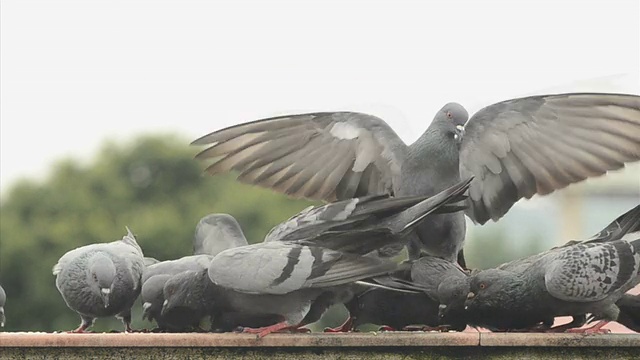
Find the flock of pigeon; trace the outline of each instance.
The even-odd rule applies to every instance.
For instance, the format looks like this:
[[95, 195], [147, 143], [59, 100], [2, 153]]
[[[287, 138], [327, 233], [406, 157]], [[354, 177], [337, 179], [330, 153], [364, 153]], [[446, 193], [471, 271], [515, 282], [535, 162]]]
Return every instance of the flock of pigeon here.
[[[327, 332], [347, 332], [367, 323], [380, 325], [389, 330], [463, 330], [468, 324], [494, 331], [605, 332], [604, 325], [616, 320], [635, 331], [640, 331], [640, 296], [626, 293], [640, 283], [640, 205], [631, 209], [594, 236], [486, 270], [467, 270], [463, 250], [466, 215], [478, 224], [501, 218], [519, 199], [550, 193], [566, 186], [640, 160], [640, 95], [576, 93], [514, 99], [487, 106], [468, 119], [467, 110], [455, 103], [444, 105], [420, 139], [406, 146], [383, 120], [367, 114], [347, 112], [301, 114], [260, 120], [216, 131], [193, 142], [197, 145], [211, 145], [195, 157], [214, 161], [206, 170], [212, 174], [237, 171], [239, 180], [293, 196], [325, 201], [326, 205], [308, 208], [273, 228], [262, 242], [249, 245], [237, 221], [228, 214], [211, 214], [201, 219], [196, 228], [193, 255], [165, 262], [145, 257], [130, 229], [121, 240], [84, 246], [65, 253], [53, 268], [57, 287], [68, 307], [80, 314], [82, 322], [75, 332], [83, 332], [99, 317], [116, 316], [122, 318], [126, 331], [130, 331], [131, 308], [141, 295], [144, 318], [155, 321], [161, 331], [198, 331], [204, 318], [210, 318], [212, 332], [242, 331], [263, 336], [276, 331], [308, 331], [304, 326], [316, 321], [334, 304], [345, 304], [350, 316], [345, 323]], [[410, 256], [400, 264], [392, 259], [406, 247]], [[558, 316], [572, 316], [571, 323], [553, 326]], [[0, 322], [4, 322], [4, 291], [0, 290]]]

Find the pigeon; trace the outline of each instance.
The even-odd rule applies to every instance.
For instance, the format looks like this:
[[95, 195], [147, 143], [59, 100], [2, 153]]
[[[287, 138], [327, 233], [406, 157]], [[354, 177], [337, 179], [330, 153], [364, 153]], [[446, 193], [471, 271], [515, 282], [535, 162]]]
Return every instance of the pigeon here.
[[182, 311], [169, 313], [165, 316], [161, 315], [164, 300], [163, 289], [166, 282], [170, 277], [185, 271], [199, 271], [207, 268], [212, 258], [220, 252], [229, 248], [247, 245], [247, 241], [238, 223], [232, 216], [225, 214], [210, 214], [203, 217], [197, 224], [193, 243], [194, 255], [184, 257], [179, 259], [160, 262], [147, 266], [142, 278], [143, 319], [155, 320], [161, 330], [172, 331], [179, 331], [199, 327], [199, 321], [191, 321], [192, 316], [187, 315]]
[[[469, 119], [467, 111], [457, 103], [448, 103], [437, 112], [430, 126], [413, 144], [407, 146], [382, 119], [367, 114], [352, 112], [325, 112], [280, 116], [228, 127], [196, 139], [192, 145], [211, 145], [196, 155], [197, 159], [214, 161], [206, 170], [212, 175], [232, 171], [239, 172], [238, 179], [243, 182], [269, 188], [293, 197], [332, 201], [375, 194], [391, 194], [397, 196], [421, 195], [430, 196], [464, 178], [475, 177], [471, 185], [466, 213], [475, 223], [483, 224], [490, 220], [497, 221], [521, 198], [530, 198], [536, 194], [545, 195], [574, 183], [623, 167], [626, 163], [640, 160], [640, 96], [622, 94], [566, 93], [513, 99], [486, 106]], [[409, 243], [410, 257], [417, 258], [423, 252], [452, 261], [458, 260], [465, 266], [462, 251], [466, 228], [463, 213], [432, 216], [417, 229], [417, 237]]]
[[[439, 290], [445, 283], [468, 278], [467, 274], [459, 268], [457, 264], [436, 257], [424, 256], [418, 260], [402, 264], [400, 269], [389, 276], [376, 278], [374, 281], [385, 279], [384, 284], [396, 289], [416, 290], [420, 293], [405, 293], [383, 289], [369, 289], [355, 297], [346, 306], [351, 316], [347, 323], [356, 328], [361, 325], [369, 323], [383, 325], [382, 330], [451, 330], [462, 331], [466, 326], [463, 304], [450, 308], [446, 317], [439, 314], [444, 311], [439, 298]], [[348, 330], [344, 325], [333, 331], [344, 331]]]
[[203, 254], [214, 256], [220, 252], [229, 248], [247, 245], [248, 243], [244, 235], [240, 226], [235, 218], [227, 214], [209, 214], [201, 219], [197, 225], [194, 240], [194, 255]]
[[160, 262], [161, 261], [152, 257], [144, 257], [144, 261], [145, 267], [147, 267]]
[[0, 327], [4, 327], [6, 321], [4, 307], [6, 303], [6, 294], [1, 285], [0, 287]]
[[255, 328], [245, 327], [244, 331], [264, 336], [274, 331], [295, 330], [307, 324], [317, 321], [328, 307], [337, 302], [345, 302], [353, 295], [351, 285], [355, 282], [391, 272], [397, 266], [394, 262], [375, 256], [366, 256], [379, 248], [403, 238], [404, 234], [413, 230], [420, 222], [443, 206], [463, 200], [471, 179], [461, 182], [431, 197], [393, 198], [376, 196], [363, 199], [352, 199], [306, 210], [298, 219], [316, 220], [303, 223], [312, 225], [299, 227], [289, 226], [297, 221], [286, 221], [284, 226], [289, 231], [273, 231], [271, 241], [224, 250], [214, 257], [207, 271], [190, 275], [193, 281], [170, 279], [164, 286], [165, 305], [162, 312], [169, 311], [183, 302], [176, 300], [182, 298], [192, 308], [196, 307], [218, 319], [222, 313], [239, 313], [258, 318], [277, 316], [278, 322], [267, 326]]
[[616, 321], [620, 323], [626, 327], [636, 332], [640, 332], [640, 295], [626, 294], [616, 302], [616, 306], [621, 310]]
[[142, 251], [131, 232], [127, 227], [127, 233], [122, 239], [107, 243], [91, 244], [74, 249], [64, 254], [53, 268], [53, 273], [56, 277], [56, 286], [68, 307], [79, 314], [82, 321], [79, 327], [71, 332], [82, 333], [92, 325], [96, 318], [101, 317], [116, 316], [122, 319], [126, 332], [131, 332], [131, 309], [141, 290], [141, 279], [144, 268], [144, 260]]
[[[533, 329], [593, 333], [601, 332], [604, 325], [617, 319], [620, 311], [616, 303], [630, 289], [640, 283], [640, 205], [620, 217], [599, 234], [606, 234], [583, 242], [568, 244], [534, 256], [505, 264], [494, 269], [483, 270], [471, 276], [468, 295], [465, 305], [472, 324], [495, 330]], [[573, 316], [572, 323], [550, 328], [556, 316]], [[598, 321], [592, 328], [572, 329], [584, 325], [589, 312]], [[621, 231], [609, 231], [617, 225], [622, 225]]]
[[142, 276], [142, 289], [141, 296], [143, 303], [143, 320], [156, 321], [160, 330], [173, 331], [179, 331], [197, 327], [198, 323], [188, 322], [181, 314], [177, 315], [170, 314], [166, 317], [161, 315], [162, 307], [164, 302], [163, 289], [166, 282], [170, 277], [185, 271], [196, 271], [207, 269], [211, 260], [213, 257], [209, 255], [191, 255], [179, 259], [160, 262], [152, 265], [146, 268]]
[[[214, 287], [208, 276], [208, 269], [197, 271], [185, 271], [172, 276], [167, 276], [162, 290], [164, 300], [161, 318], [169, 318], [178, 320], [183, 324], [197, 327], [203, 318], [210, 317], [211, 321], [211, 331], [216, 332], [226, 332], [241, 330], [244, 326], [253, 327], [262, 327], [277, 323], [280, 319], [280, 315], [232, 312], [228, 311], [216, 311], [216, 303], [211, 301], [215, 296]], [[159, 276], [154, 276], [151, 280]]]

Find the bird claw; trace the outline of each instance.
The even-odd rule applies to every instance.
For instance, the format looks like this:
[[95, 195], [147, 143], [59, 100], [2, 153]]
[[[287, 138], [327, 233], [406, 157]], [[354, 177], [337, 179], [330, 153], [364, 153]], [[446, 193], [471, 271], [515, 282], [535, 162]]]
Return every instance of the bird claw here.
[[578, 333], [587, 335], [596, 334], [605, 334], [610, 333], [610, 329], [606, 329], [602, 328], [610, 321], [602, 320], [597, 323], [591, 327], [587, 328], [575, 328], [569, 329], [565, 332], [572, 333]]
[[597, 328], [599, 329], [589, 328], [584, 329], [580, 328], [572, 328], [574, 329], [569, 329], [565, 331], [568, 333], [575, 333], [588, 335], [595, 334], [606, 334], [611, 333], [611, 330], [609, 329]]
[[396, 329], [392, 327], [387, 325], [382, 325], [378, 330], [378, 331], [383, 332], [390, 332], [397, 331]]
[[326, 333], [344, 333], [349, 332], [353, 330], [353, 320], [350, 316], [343, 324], [339, 326], [334, 328], [327, 327], [322, 330]]
[[310, 330], [305, 328], [299, 328], [299, 326], [291, 326], [285, 322], [281, 322], [276, 324], [264, 327], [252, 328], [248, 327], [244, 327], [242, 330], [243, 333], [257, 334], [257, 338], [261, 338], [271, 333], [276, 332], [280, 332], [290, 330], [288, 331], [303, 332], [310, 332]]
[[414, 326], [410, 325], [402, 328], [402, 331], [422, 331], [426, 332], [431, 331], [435, 331], [442, 332], [447, 331], [450, 329], [449, 327], [444, 325], [440, 325], [435, 327], [428, 326], [424, 326], [420, 325], [421, 326]]

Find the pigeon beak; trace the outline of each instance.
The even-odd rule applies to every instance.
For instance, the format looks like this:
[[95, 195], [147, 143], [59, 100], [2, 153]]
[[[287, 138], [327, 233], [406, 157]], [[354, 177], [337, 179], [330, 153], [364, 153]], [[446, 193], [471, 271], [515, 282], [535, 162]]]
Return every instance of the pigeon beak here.
[[144, 302], [146, 303], [143, 303], [143, 307], [142, 320], [147, 320], [147, 318], [150, 322], [151, 320], [149, 312], [150, 307], [151, 309], [152, 303], [148, 302]]
[[469, 300], [474, 298], [475, 297], [475, 293], [471, 292], [469, 292], [467, 296], [468, 301]]
[[461, 142], [463, 138], [465, 133], [465, 129], [463, 125], [457, 125], [455, 128], [454, 139], [459, 142]]
[[438, 310], [439, 308], [438, 314], [440, 318], [443, 318], [445, 315], [447, 307], [448, 306], [444, 304], [440, 304]]
[[167, 299], [165, 299], [165, 302], [164, 300], [161, 312], [161, 315], [165, 316], [164, 315], [166, 311], [167, 311], [169, 307], [168, 305], [169, 303]]
[[111, 290], [108, 288], [101, 288], [100, 290], [102, 299], [104, 304], [104, 306], [106, 309], [109, 305], [109, 299]]

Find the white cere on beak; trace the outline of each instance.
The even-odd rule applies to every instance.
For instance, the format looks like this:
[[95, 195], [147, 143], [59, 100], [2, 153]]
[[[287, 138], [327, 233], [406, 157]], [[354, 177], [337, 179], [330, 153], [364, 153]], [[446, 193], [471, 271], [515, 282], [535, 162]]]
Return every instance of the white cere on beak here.
[[439, 307], [440, 310], [443, 310], [447, 308], [447, 305], [443, 304], [440, 304]]
[[456, 125], [457, 134], [456, 132], [454, 135], [454, 139], [456, 140], [460, 140], [461, 137], [464, 133], [464, 125]]
[[101, 288], [101, 292], [106, 295], [109, 295], [111, 291], [109, 288]]
[[163, 303], [163, 307], [167, 305], [168, 304], [168, 300], [166, 298]]
[[145, 302], [143, 305], [143, 308], [145, 311], [149, 309], [152, 305], [153, 304], [149, 302]]

